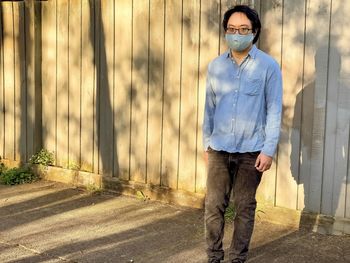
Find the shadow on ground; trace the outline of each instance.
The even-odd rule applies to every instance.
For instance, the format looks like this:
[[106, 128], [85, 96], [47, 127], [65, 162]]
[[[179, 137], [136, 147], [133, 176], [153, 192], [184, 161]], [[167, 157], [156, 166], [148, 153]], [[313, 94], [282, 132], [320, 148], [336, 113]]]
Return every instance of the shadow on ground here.
[[[40, 182], [35, 184], [10, 187], [0, 186], [0, 262], [116, 262], [121, 263], [132, 262], [206, 262], [204, 247], [203, 210], [172, 206], [160, 203], [106, 193], [94, 194], [73, 187], [51, 182]], [[350, 238], [346, 236], [327, 236], [314, 233], [304, 230], [297, 230], [286, 226], [272, 224], [258, 219], [253, 237], [249, 262], [350, 262]], [[225, 246], [227, 247], [233, 227], [227, 223], [225, 239]]]

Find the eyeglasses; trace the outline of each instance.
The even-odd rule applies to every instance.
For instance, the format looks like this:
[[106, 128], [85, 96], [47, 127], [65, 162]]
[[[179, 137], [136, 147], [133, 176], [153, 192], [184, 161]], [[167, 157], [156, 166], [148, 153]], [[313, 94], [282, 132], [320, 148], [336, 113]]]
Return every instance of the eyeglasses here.
[[241, 35], [247, 35], [251, 30], [252, 32], [252, 29], [246, 28], [242, 27], [244, 28], [237, 28], [239, 29], [234, 28], [230, 27], [232, 28], [227, 28], [226, 31], [227, 34], [235, 34], [237, 32]]

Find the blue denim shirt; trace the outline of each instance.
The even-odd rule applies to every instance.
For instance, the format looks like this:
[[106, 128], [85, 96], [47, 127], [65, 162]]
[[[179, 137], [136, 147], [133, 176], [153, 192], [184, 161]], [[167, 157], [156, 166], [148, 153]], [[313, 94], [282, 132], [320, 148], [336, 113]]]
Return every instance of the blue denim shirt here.
[[213, 149], [236, 153], [252, 152], [259, 151], [271, 157], [275, 154], [279, 138], [281, 121], [282, 107], [282, 78], [280, 68], [277, 62], [271, 57], [253, 45], [248, 55], [243, 62], [239, 65], [232, 59], [229, 50], [212, 61], [208, 67], [206, 90], [206, 97], [203, 128], [203, 139], [204, 149], [207, 150], [209, 146]]

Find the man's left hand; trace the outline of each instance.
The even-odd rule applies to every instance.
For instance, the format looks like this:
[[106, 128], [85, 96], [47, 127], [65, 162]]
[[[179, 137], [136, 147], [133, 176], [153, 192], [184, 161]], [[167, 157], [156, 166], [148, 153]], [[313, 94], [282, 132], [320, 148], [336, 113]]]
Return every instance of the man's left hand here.
[[260, 153], [257, 158], [255, 164], [256, 169], [260, 172], [263, 172], [271, 168], [273, 158], [269, 156], [262, 153]]

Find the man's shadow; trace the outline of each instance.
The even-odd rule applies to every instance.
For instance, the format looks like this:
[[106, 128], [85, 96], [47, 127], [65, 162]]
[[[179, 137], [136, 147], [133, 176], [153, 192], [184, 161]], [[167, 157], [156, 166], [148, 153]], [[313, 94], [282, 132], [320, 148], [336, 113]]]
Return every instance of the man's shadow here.
[[[337, 120], [344, 115], [339, 117], [339, 112], [349, 112], [345, 105], [338, 105], [338, 96], [344, 96], [344, 92], [348, 88], [341, 88], [340, 82], [341, 56], [339, 51], [334, 47], [326, 47], [320, 46], [315, 53], [315, 75], [312, 81], [308, 83], [297, 95], [294, 110], [295, 114], [293, 118], [291, 141], [291, 154], [290, 159], [292, 176], [298, 185], [298, 209], [302, 209], [299, 227], [323, 233], [333, 233], [333, 225], [339, 200], [341, 187], [345, 180], [339, 178], [335, 168], [339, 160], [336, 160], [337, 156], [337, 149], [336, 142], [338, 134]], [[342, 162], [347, 162], [347, 158], [345, 158]], [[320, 217], [319, 214], [328, 215]], [[343, 146], [348, 150], [348, 145]]]

